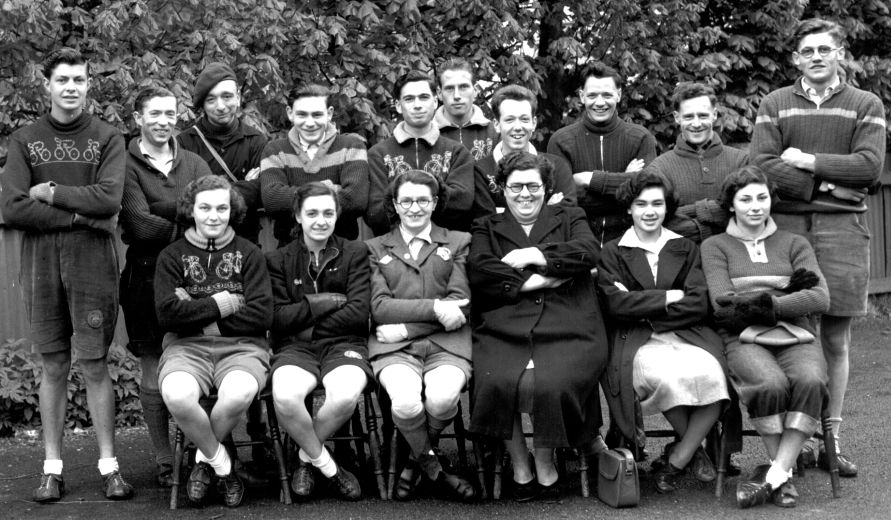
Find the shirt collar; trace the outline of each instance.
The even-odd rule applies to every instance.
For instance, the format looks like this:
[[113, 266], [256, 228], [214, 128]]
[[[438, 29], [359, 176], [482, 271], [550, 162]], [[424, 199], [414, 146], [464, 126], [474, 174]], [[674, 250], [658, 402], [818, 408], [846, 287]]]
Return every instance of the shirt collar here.
[[481, 108], [477, 105], [473, 105], [471, 111], [471, 117], [462, 124], [455, 124], [446, 115], [444, 106], [438, 107], [435, 114], [434, 121], [440, 129], [449, 127], [454, 128], [463, 128], [474, 125], [479, 126], [487, 126], [490, 124], [490, 120], [485, 117]]
[[423, 230], [416, 234], [413, 234], [406, 230], [400, 222], [399, 229], [400, 233], [406, 245], [410, 245], [411, 239], [417, 238], [426, 241], [428, 244], [433, 242], [431, 237], [432, 223], [428, 223], [428, 224]]
[[[435, 145], [440, 135], [439, 128], [431, 121], [426, 131], [418, 138], [424, 140], [431, 146]], [[393, 136], [400, 145], [410, 139], [414, 138], [405, 128], [405, 122], [401, 120], [394, 129]]]
[[806, 78], [802, 76], [801, 83], [802, 88], [808, 97], [819, 98], [826, 98], [835, 90], [840, 86], [841, 82], [840, 76], [836, 75], [833, 81], [829, 84], [824, 92], [823, 96], [819, 96], [816, 90], [807, 83]]
[[[140, 152], [147, 161], [152, 164], [162, 164], [160, 159], [153, 156], [145, 146], [142, 138], [140, 137], [137, 142]], [[163, 164], [169, 164], [173, 163], [177, 154], [176, 139], [171, 139], [170, 144], [171, 154], [170, 159]], [[166, 175], [168, 173], [161, 171]]]
[[728, 222], [726, 233], [733, 237], [743, 241], [760, 241], [766, 239], [777, 231], [777, 227], [772, 218], [768, 216], [765, 228], [758, 237], [753, 238], [746, 236], [738, 225], [734, 217], [732, 217]]
[[633, 227], [630, 227], [619, 240], [618, 245], [631, 248], [638, 248], [657, 255], [662, 249], [667, 242], [674, 239], [681, 238], [679, 234], [663, 227], [660, 235], [655, 243], [643, 243], [639, 238]]
[[[493, 158], [497, 164], [505, 155], [503, 151], [503, 144], [504, 143], [500, 142], [493, 148], [492, 152]], [[527, 143], [527, 147], [525, 151], [534, 155], [537, 155], [537, 152], [535, 148], [531, 143]]]

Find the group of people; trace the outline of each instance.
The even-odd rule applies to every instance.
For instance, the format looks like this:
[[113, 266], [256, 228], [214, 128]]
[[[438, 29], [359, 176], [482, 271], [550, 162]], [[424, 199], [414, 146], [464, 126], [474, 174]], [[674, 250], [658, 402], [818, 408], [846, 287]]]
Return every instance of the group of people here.
[[[366, 388], [378, 385], [390, 400], [392, 419], [410, 451], [393, 493], [400, 501], [413, 498], [422, 479], [454, 500], [473, 501], [479, 490], [443, 462], [435, 449], [440, 434], [456, 416], [462, 391], [470, 391], [470, 431], [504, 441], [513, 469], [513, 497], [521, 502], [555, 494], [559, 478], [553, 449], [568, 446], [588, 455], [602, 446], [599, 385], [609, 401], [612, 438], [635, 447], [644, 444], [642, 415], [663, 414], [678, 436], [653, 464], [657, 492], [672, 492], [685, 471], [704, 482], [716, 479], [715, 467], [702, 445], [706, 434], [739, 396], [771, 459], [738, 485], [737, 501], [743, 508], [770, 501], [784, 508], [797, 504], [791, 469], [796, 462], [826, 465], [825, 454], [810, 438], [827, 413], [838, 437], [847, 378], [852, 317], [865, 315], [869, 256], [865, 197], [879, 177], [885, 152], [885, 120], [881, 100], [846, 83], [838, 63], [844, 58], [844, 35], [835, 23], [813, 19], [800, 22], [793, 59], [802, 77], [763, 98], [749, 153], [724, 145], [714, 128], [719, 114], [714, 91], [703, 83], [681, 83], [672, 95], [679, 135], [675, 148], [657, 157], [653, 135], [618, 115], [624, 79], [601, 62], [588, 65], [578, 92], [585, 111], [576, 123], [556, 131], [544, 152], [529, 143], [536, 128], [536, 97], [522, 85], [503, 86], [490, 99], [493, 121], [475, 103], [473, 66], [461, 58], [442, 63], [436, 80], [421, 71], [409, 71], [394, 84], [394, 104], [401, 118], [389, 138], [367, 149], [363, 138], [337, 131], [327, 88], [306, 84], [288, 95], [288, 137], [270, 141], [241, 119], [238, 77], [225, 63], [208, 64], [197, 79], [191, 104], [204, 112], [195, 125], [175, 135], [179, 100], [165, 87], [147, 87], [135, 94], [133, 118], [140, 132], [129, 141], [83, 109], [90, 81], [88, 63], [75, 49], [48, 53], [42, 68], [52, 107], [46, 116], [12, 135], [1, 200], [6, 224], [23, 230], [22, 277], [34, 348], [43, 363], [39, 398], [46, 457], [35, 501], [52, 502], [64, 494], [62, 451], [66, 379], [73, 357], [82, 367], [99, 447], [99, 470], [108, 499], [128, 499], [133, 493], [114, 457], [114, 398], [105, 360], [121, 303], [132, 353], [142, 364], [140, 397], [156, 457], [158, 485], [172, 484], [168, 413], [198, 449], [186, 488], [190, 500], [201, 503], [212, 486], [232, 508], [242, 503], [246, 477], [229, 442], [232, 430], [247, 412], [249, 433], [264, 434], [250, 405], [269, 382], [280, 424], [300, 448], [290, 488], [301, 498], [312, 495], [319, 474], [346, 500], [361, 498], [360, 481], [332, 457], [324, 443], [348, 420]], [[270, 217], [279, 249], [260, 252], [258, 210]], [[114, 235], [120, 224], [127, 263], [119, 275]], [[306, 399], [321, 385], [326, 398], [314, 417]], [[855, 476], [858, 468], [848, 457], [839, 456], [840, 475]], [[528, 451], [522, 415], [531, 417], [533, 451]], [[209, 412], [198, 401], [213, 392], [218, 397]]]

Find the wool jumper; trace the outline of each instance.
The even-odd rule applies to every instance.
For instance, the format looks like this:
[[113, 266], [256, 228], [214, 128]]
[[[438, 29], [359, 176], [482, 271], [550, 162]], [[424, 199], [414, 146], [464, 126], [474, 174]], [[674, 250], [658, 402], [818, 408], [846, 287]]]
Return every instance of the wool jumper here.
[[596, 124], [585, 114], [575, 123], [560, 129], [550, 138], [547, 151], [566, 159], [574, 173], [593, 171], [588, 189], [579, 191], [579, 206], [585, 210], [593, 232], [601, 246], [606, 242], [620, 236], [629, 225], [625, 209], [615, 201], [615, 190], [630, 176], [623, 172], [633, 159], [642, 159], [649, 164], [656, 156], [655, 139], [651, 133], [640, 125], [623, 121], [615, 113], [612, 119], [604, 124]]
[[[882, 102], [878, 97], [843, 82], [817, 106], [804, 91], [799, 78], [790, 86], [773, 91], [763, 99], [759, 108], [752, 140], [752, 162], [764, 170], [772, 182], [776, 184], [781, 199], [773, 208], [776, 213], [849, 212], [866, 212], [866, 202], [855, 203], [841, 200], [818, 190], [822, 181], [853, 188], [869, 188], [875, 185], [881, 175], [886, 145], [886, 124]], [[789, 146], [816, 155], [815, 172], [809, 172], [784, 163], [780, 157]]]
[[366, 144], [362, 138], [354, 134], [339, 134], [334, 124], [329, 124], [314, 157], [310, 158], [301, 145], [297, 130], [292, 127], [287, 138], [270, 141], [263, 151], [260, 178], [263, 206], [270, 217], [274, 219], [274, 236], [282, 243], [290, 242], [295, 223], [292, 207], [297, 188], [307, 183], [328, 181], [337, 186], [341, 212], [337, 221], [335, 233], [345, 238], [353, 239], [358, 236], [357, 218], [363, 215], [367, 207], [369, 186]]
[[391, 203], [387, 208], [387, 195], [390, 182], [398, 175], [413, 169], [422, 170], [435, 176], [443, 187], [437, 206], [432, 218], [433, 223], [447, 229], [469, 231], [472, 219], [471, 212], [474, 195], [473, 158], [468, 150], [458, 142], [440, 136], [438, 128], [432, 123], [422, 137], [413, 137], [405, 129], [405, 122], [400, 122], [393, 131], [393, 136], [373, 146], [368, 152], [370, 179], [369, 201], [365, 219], [375, 236], [386, 234], [397, 219]]
[[[25, 231], [40, 232], [67, 230], [71, 228], [75, 213], [97, 218], [107, 218], [119, 213], [124, 183], [124, 173], [126, 158], [123, 138], [119, 131], [85, 111], [69, 123], [59, 122], [48, 114], [11, 135], [0, 199], [6, 224]], [[56, 184], [51, 205], [28, 197], [31, 186], [51, 181]]]
[[723, 232], [730, 214], [717, 203], [723, 181], [727, 176], [748, 163], [747, 152], [723, 144], [719, 136], [715, 132], [710, 140], [701, 147], [694, 147], [685, 140], [681, 134], [678, 138], [674, 149], [658, 156], [649, 166], [651, 170], [664, 176], [671, 182], [679, 203], [675, 219], [666, 222], [666, 227], [698, 243], [710, 236]]

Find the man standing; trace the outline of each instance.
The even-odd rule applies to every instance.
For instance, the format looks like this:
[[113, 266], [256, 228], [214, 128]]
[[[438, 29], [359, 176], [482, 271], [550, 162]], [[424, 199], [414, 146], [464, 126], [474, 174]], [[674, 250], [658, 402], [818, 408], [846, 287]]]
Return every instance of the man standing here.
[[617, 107], [622, 95], [621, 86], [624, 82], [616, 70], [596, 61], [585, 70], [579, 96], [586, 110], [579, 121], [555, 132], [548, 143], [548, 152], [562, 157], [570, 163], [576, 184], [579, 189], [579, 206], [585, 209], [592, 229], [600, 245], [620, 236], [628, 228], [627, 213], [615, 200], [615, 191], [631, 174], [639, 171], [655, 158], [655, 138], [643, 126], [625, 122], [618, 117]]
[[364, 215], [368, 201], [369, 180], [366, 145], [364, 139], [354, 134], [341, 134], [332, 122], [334, 109], [329, 102], [330, 90], [319, 85], [309, 84], [298, 89], [288, 98], [287, 115], [293, 126], [287, 137], [270, 142], [264, 149], [260, 177], [263, 206], [270, 217], [275, 219], [274, 234], [281, 246], [292, 241], [291, 233], [295, 225], [293, 206], [294, 197], [299, 187], [309, 182], [318, 181], [331, 185], [337, 191], [340, 210], [335, 229], [336, 235], [352, 240], [358, 237], [358, 218]]
[[365, 219], [376, 237], [389, 232], [392, 224], [387, 210], [393, 208], [385, 202], [387, 188], [392, 178], [413, 169], [422, 170], [435, 176], [442, 186], [440, 196], [433, 219], [434, 223], [446, 229], [468, 231], [471, 223], [471, 208], [474, 196], [473, 159], [467, 149], [458, 142], [441, 136], [437, 127], [433, 122], [436, 106], [433, 80], [422, 71], [412, 70], [400, 77], [395, 83], [393, 93], [397, 111], [403, 119], [394, 129], [391, 137], [373, 146], [368, 153], [370, 176], [369, 204]]
[[117, 130], [84, 111], [90, 80], [88, 63], [77, 50], [64, 48], [48, 53], [43, 62], [44, 86], [50, 95], [51, 112], [11, 135], [5, 179], [0, 200], [7, 224], [23, 231], [21, 257], [21, 276], [34, 351], [39, 353], [42, 367], [39, 400], [46, 456], [39, 487], [33, 492], [35, 502], [58, 501], [64, 492], [62, 439], [67, 403], [67, 380], [74, 350], [83, 375], [90, 413], [99, 446], [98, 470], [102, 476], [105, 496], [110, 499], [130, 499], [134, 490], [120, 475], [114, 449], [115, 399], [106, 359], [115, 328], [118, 309], [118, 266], [113, 235], [122, 198], [125, 163], [124, 139]]
[[160, 486], [169, 487], [173, 481], [173, 458], [169, 440], [168, 410], [164, 404], [158, 385], [158, 363], [162, 352], [161, 343], [164, 334], [158, 323], [155, 311], [153, 282], [157, 257], [162, 249], [182, 236], [187, 228], [176, 221], [176, 199], [191, 181], [212, 173], [206, 163], [198, 156], [178, 146], [172, 134], [178, 119], [177, 98], [167, 88], [147, 87], [138, 92], [135, 99], [133, 116], [140, 131], [139, 136], [131, 140], [128, 147], [126, 176], [120, 217], [123, 241], [128, 244], [125, 267], [121, 275], [120, 302], [124, 314], [129, 342], [127, 348], [141, 363], [140, 400], [156, 460], [156, 480]]
[[452, 58], [440, 65], [438, 96], [443, 105], [437, 109], [434, 120], [442, 136], [459, 142], [469, 150], [476, 161], [489, 154], [497, 140], [497, 132], [492, 122], [485, 117], [481, 108], [475, 104], [476, 97], [475, 80], [472, 67], [469, 62], [462, 58]]
[[728, 215], [717, 202], [723, 180], [729, 174], [748, 163], [747, 152], [723, 144], [721, 138], [713, 129], [717, 119], [716, 97], [713, 88], [701, 83], [685, 82], [678, 85], [673, 94], [674, 118], [680, 130], [674, 149], [659, 156], [648, 167], [672, 181], [679, 205], [674, 217], [666, 223], [666, 227], [698, 243], [712, 235], [722, 233], [726, 227]]
[[[498, 186], [495, 181], [499, 163], [505, 155], [515, 152], [526, 152], [537, 154], [536, 148], [529, 142], [536, 128], [537, 101], [534, 94], [527, 88], [517, 85], [508, 85], [496, 91], [491, 100], [496, 119], [495, 126], [501, 138], [490, 154], [478, 159], [475, 165], [475, 189], [473, 217], [476, 218], [504, 210], [506, 203], [502, 188]], [[546, 203], [576, 206], [576, 190], [569, 164], [561, 157], [547, 153], [543, 153], [554, 165], [552, 194]]]
[[207, 65], [197, 78], [193, 94], [193, 110], [203, 109], [203, 116], [198, 119], [196, 124], [178, 135], [178, 139], [183, 148], [199, 155], [207, 163], [214, 174], [226, 177], [242, 195], [248, 207], [248, 213], [244, 220], [236, 229], [236, 233], [258, 244], [259, 218], [256, 211], [261, 207], [260, 185], [258, 178], [261, 158], [267, 139], [260, 131], [244, 122], [240, 115], [241, 97], [236, 75], [228, 65], [216, 61]]
[[[803, 75], [793, 84], [770, 93], [763, 99], [758, 112], [752, 143], [752, 162], [761, 167], [775, 184], [782, 199], [773, 208], [772, 215], [778, 227], [804, 235], [812, 244], [830, 292], [830, 309], [821, 318], [821, 341], [828, 366], [829, 384], [829, 416], [838, 439], [848, 375], [852, 317], [866, 315], [869, 271], [869, 235], [865, 215], [867, 190], [876, 184], [882, 170], [886, 144], [886, 124], [882, 103], [878, 97], [847, 84], [838, 63], [844, 58], [844, 33], [839, 25], [828, 20], [808, 19], [799, 23], [794, 38], [793, 62]], [[858, 467], [847, 457], [839, 456], [839, 475], [856, 477]], [[813, 462], [813, 445], [807, 445], [801, 453], [805, 463]], [[820, 463], [825, 466], [825, 452], [820, 451]]]

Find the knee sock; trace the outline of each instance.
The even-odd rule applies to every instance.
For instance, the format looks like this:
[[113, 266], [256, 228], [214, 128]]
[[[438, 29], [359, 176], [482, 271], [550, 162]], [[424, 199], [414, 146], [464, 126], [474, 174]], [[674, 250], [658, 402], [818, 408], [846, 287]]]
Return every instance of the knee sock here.
[[102, 458], [98, 459], [98, 469], [101, 475], [107, 475], [115, 471], [118, 471], [119, 469], [118, 463], [116, 457], [110, 457], [108, 458]]
[[433, 455], [432, 448], [427, 428], [427, 417], [425, 413], [422, 413], [417, 416], [405, 419], [393, 415], [393, 420], [395, 425], [403, 436], [410, 448], [412, 456], [415, 460], [424, 461], [431, 459], [437, 463], [433, 466], [422, 468], [431, 479], [435, 479], [441, 469], [435, 457], [430, 457]]
[[46, 459], [43, 464], [43, 473], [46, 474], [61, 475], [63, 470], [63, 461], [60, 459]]
[[213, 468], [216, 475], [219, 476], [227, 476], [232, 470], [232, 462], [226, 449], [222, 444], [218, 444], [218, 448], [213, 456], [208, 458], [200, 449], [196, 451], [196, 462], [206, 462]]
[[829, 417], [828, 420], [830, 422], [832, 431], [834, 435], [836, 443], [836, 452], [838, 453], [840, 450], [840, 426], [842, 421], [842, 417]]
[[443, 430], [451, 423], [454, 418], [454, 414], [445, 419], [436, 417], [432, 415], [428, 412], [426, 415], [428, 436], [432, 446], [438, 445], [439, 437]]
[[171, 465], [173, 460], [169, 437], [169, 413], [159, 391], [142, 389], [140, 393], [140, 400], [143, 410], [144, 417], [155, 454], [157, 464], [164, 464]]
[[311, 463], [314, 467], [318, 468], [325, 478], [332, 478], [337, 473], [337, 466], [330, 454], [325, 446], [323, 446], [320, 455], [315, 458], [310, 457], [302, 448], [299, 450], [298, 455], [301, 461]]

